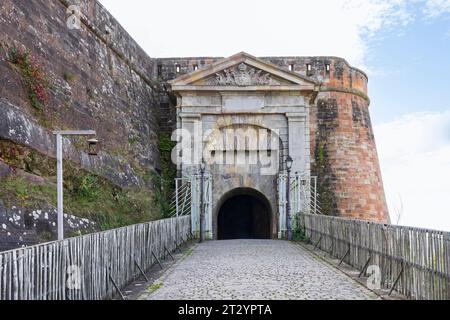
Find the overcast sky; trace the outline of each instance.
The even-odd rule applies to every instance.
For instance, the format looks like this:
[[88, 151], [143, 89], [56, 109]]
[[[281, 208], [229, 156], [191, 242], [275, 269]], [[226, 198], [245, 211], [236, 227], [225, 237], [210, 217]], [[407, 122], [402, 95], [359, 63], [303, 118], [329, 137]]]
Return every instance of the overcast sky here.
[[229, 0], [225, 1], [203, 0], [166, 0], [162, 1], [122, 0], [101, 0], [102, 4], [111, 12], [151, 57], [198, 56], [229, 56], [243, 50], [255, 56], [288, 55], [331, 55], [343, 57], [353, 65], [364, 69], [369, 75], [369, 92], [372, 102], [371, 109], [386, 192], [393, 222], [397, 221], [396, 212], [403, 210], [400, 220], [401, 224], [450, 230], [450, 213], [448, 201], [450, 197], [450, 79], [450, 0], [275, 0]]

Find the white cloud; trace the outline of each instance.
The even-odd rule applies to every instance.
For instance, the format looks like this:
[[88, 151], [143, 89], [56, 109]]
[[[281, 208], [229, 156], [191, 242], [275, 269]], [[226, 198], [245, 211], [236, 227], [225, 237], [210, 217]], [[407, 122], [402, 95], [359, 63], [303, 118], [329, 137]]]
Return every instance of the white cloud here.
[[435, 18], [444, 14], [449, 13], [450, 13], [450, 0], [424, 0], [425, 2], [425, 7], [423, 10], [424, 14], [429, 18]]
[[221, 1], [199, 0], [186, 1], [182, 0], [148, 1], [134, 0], [100, 0], [115, 16], [146, 51], [152, 57], [185, 56], [227, 56], [243, 50], [258, 56], [275, 55], [332, 55], [344, 57], [352, 64], [363, 68], [367, 45], [363, 37], [373, 35], [382, 28], [406, 24], [411, 20], [405, 6], [405, 0], [320, 0], [310, 1], [288, 0], [233, 0]]
[[403, 213], [401, 217], [400, 224], [444, 230], [450, 231], [450, 207], [448, 203], [450, 195], [450, 111], [439, 113], [422, 113], [410, 114], [391, 122], [378, 125], [374, 128], [376, 136], [385, 189], [391, 216], [395, 222], [395, 210], [400, 207], [400, 197], [403, 204]]

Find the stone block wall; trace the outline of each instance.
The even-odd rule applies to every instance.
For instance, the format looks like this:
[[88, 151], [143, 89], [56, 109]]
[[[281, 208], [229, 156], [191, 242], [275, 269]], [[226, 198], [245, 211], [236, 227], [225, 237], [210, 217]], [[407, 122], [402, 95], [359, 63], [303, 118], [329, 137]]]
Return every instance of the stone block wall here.
[[201, 68], [213, 63], [221, 59], [217, 57], [194, 57], [192, 58], [162, 58], [156, 59], [156, 70], [157, 78], [161, 83], [161, 89], [159, 97], [160, 107], [160, 125], [161, 131], [167, 134], [171, 134], [176, 128], [176, 98], [168, 92], [168, 87], [165, 83], [170, 80], [172, 80], [180, 76], [194, 71], [198, 68]]
[[[311, 169], [312, 175], [318, 176], [320, 198], [324, 213], [338, 216], [351, 217], [383, 222], [388, 222], [389, 218], [369, 110], [370, 101], [367, 92], [368, 79], [366, 74], [360, 70], [352, 67], [344, 59], [336, 57], [263, 57], [262, 59], [272, 63], [280, 67], [300, 74], [315, 80], [321, 83], [320, 91], [316, 100], [310, 109]], [[187, 73], [194, 71], [194, 66], [200, 67], [214, 62], [222, 58], [181, 58], [161, 59], [157, 60], [160, 81], [167, 81]], [[171, 111], [165, 112], [171, 124], [176, 122], [175, 102], [166, 105]]]
[[[83, 167], [109, 179], [114, 183], [124, 187], [143, 186], [142, 173], [149, 169], [159, 169], [158, 137], [159, 131], [159, 105], [158, 96], [159, 86], [155, 79], [156, 65], [155, 60], [149, 57], [110, 14], [96, 1], [51, 1], [5, 0], [0, 3], [0, 40], [2, 44], [0, 59], [0, 123], [0, 138], [35, 149], [51, 157], [55, 154], [53, 137], [51, 133], [52, 129], [93, 129], [97, 131], [101, 149], [100, 157], [94, 160], [88, 160], [82, 142], [68, 143], [66, 156]], [[34, 109], [23, 85], [21, 75], [8, 60], [8, 52], [12, 47], [29, 51], [49, 79], [48, 101], [41, 110]], [[81, 29], [69, 29], [66, 21], [71, 14], [66, 10], [70, 4], [79, 4], [81, 15]]]
[[[57, 216], [56, 209], [48, 206], [33, 209], [13, 206], [8, 209], [0, 199], [0, 252], [7, 250], [14, 249], [18, 247], [35, 244], [43, 240], [49, 241], [57, 237]], [[66, 237], [74, 236], [92, 232], [99, 231], [99, 227], [96, 223], [85, 218], [81, 218], [71, 215], [65, 214], [64, 225], [64, 230]]]
[[367, 100], [349, 93], [335, 92], [326, 92], [319, 95], [316, 106], [312, 111], [312, 138], [314, 163], [312, 163], [312, 173], [319, 176], [319, 188], [323, 209], [336, 215], [346, 217], [351, 217], [382, 222], [388, 222], [388, 213], [377, 153], [369, 112]]
[[368, 76], [360, 70], [352, 67], [342, 58], [332, 57], [270, 57], [265, 59], [288, 70], [290, 65], [293, 71], [312, 78], [322, 83], [320, 91], [315, 104], [310, 108], [311, 140], [311, 162], [312, 174], [319, 177], [319, 189], [323, 209], [331, 214], [346, 217], [351, 217], [375, 221], [388, 222], [389, 218], [377, 152], [369, 110], [370, 100], [368, 96]]

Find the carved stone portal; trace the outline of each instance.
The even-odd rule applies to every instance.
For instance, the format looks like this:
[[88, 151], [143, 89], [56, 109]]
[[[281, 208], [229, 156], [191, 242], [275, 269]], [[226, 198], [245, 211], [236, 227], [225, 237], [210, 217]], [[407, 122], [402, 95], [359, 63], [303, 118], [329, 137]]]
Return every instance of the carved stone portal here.
[[244, 63], [242, 63], [237, 66], [224, 70], [216, 74], [216, 76], [211, 78], [206, 81], [205, 85], [218, 86], [254, 86], [259, 85], [280, 86], [281, 83], [272, 78], [270, 74], [262, 70], [258, 70], [254, 68], [250, 67]]

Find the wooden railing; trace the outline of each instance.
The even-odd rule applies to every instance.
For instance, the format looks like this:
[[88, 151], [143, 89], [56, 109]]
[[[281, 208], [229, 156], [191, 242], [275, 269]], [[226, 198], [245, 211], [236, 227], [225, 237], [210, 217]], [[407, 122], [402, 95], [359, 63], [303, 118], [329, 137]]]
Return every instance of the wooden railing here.
[[112, 298], [118, 293], [117, 288], [121, 289], [133, 281], [136, 277], [141, 275], [140, 269], [144, 271], [149, 269], [157, 260], [172, 251], [191, 236], [191, 224], [190, 215], [177, 218], [156, 221], [83, 236], [0, 253], [0, 300], [96, 300]]
[[441, 300], [450, 300], [450, 233], [438, 231], [392, 225], [387, 225], [359, 220], [317, 215], [299, 215], [299, 226], [303, 231], [306, 238], [315, 246], [335, 257], [358, 269], [363, 273], [372, 265], [379, 267], [382, 288], [394, 290], [412, 299]]

